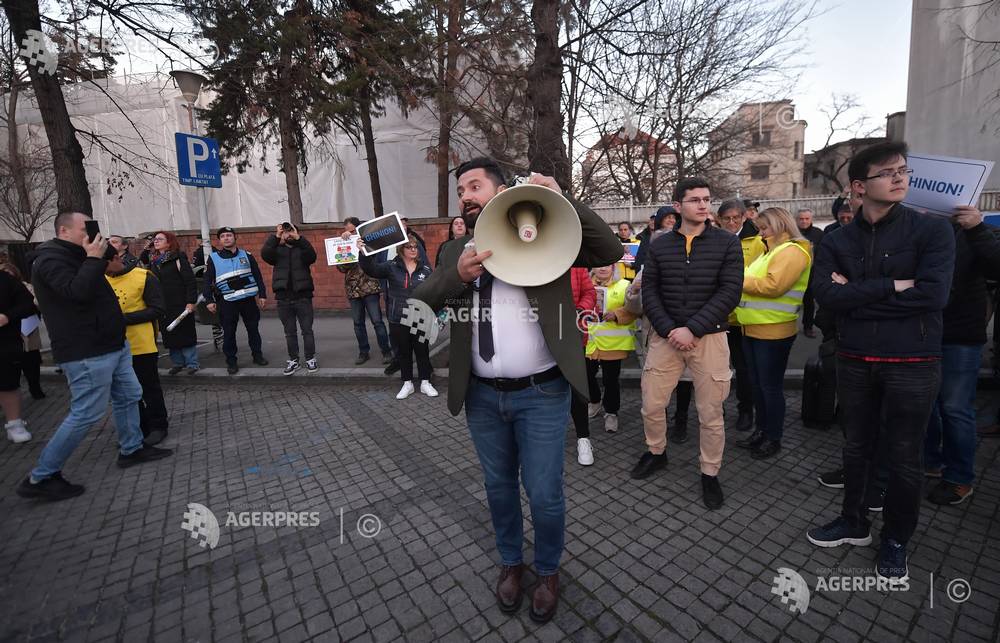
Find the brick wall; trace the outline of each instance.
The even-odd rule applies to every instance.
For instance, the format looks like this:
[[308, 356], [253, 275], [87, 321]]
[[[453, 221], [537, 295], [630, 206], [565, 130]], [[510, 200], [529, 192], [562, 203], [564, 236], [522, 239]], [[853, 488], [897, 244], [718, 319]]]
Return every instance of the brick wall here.
[[[343, 224], [337, 223], [303, 224], [298, 227], [300, 234], [312, 244], [317, 253], [317, 261], [312, 267], [312, 274], [315, 287], [314, 296], [314, 309], [319, 310], [348, 310], [349, 306], [344, 287], [344, 275], [334, 266], [327, 265], [324, 240], [342, 234], [344, 230]], [[438, 248], [447, 238], [450, 219], [443, 218], [411, 220], [407, 223], [409, 227], [424, 239], [429, 260], [433, 264]], [[271, 298], [271, 266], [260, 258], [260, 250], [268, 236], [274, 233], [274, 227], [236, 228], [238, 246], [251, 252], [258, 261]], [[199, 231], [191, 230], [173, 231], [178, 237], [181, 248], [190, 259], [199, 245]], [[131, 251], [138, 257], [144, 243], [142, 234], [131, 243]], [[219, 246], [213, 230], [212, 243]]]

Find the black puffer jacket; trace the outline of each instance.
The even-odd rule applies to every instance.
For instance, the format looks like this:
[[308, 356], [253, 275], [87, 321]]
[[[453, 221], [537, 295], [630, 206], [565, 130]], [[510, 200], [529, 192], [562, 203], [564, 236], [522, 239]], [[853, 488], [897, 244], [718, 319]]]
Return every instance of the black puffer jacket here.
[[4, 270], [0, 270], [0, 313], [6, 316], [8, 321], [4, 326], [0, 326], [0, 359], [4, 359], [8, 355], [20, 353], [23, 348], [22, 337], [20, 333], [21, 320], [37, 313], [31, 293], [19, 280]]
[[366, 256], [362, 251], [359, 261], [361, 269], [368, 275], [388, 282], [387, 299], [387, 309], [388, 321], [392, 323], [399, 323], [406, 305], [406, 301], [418, 285], [424, 282], [433, 270], [422, 259], [418, 257], [416, 270], [412, 273], [408, 272], [402, 258], [397, 256], [391, 260], [379, 263], [375, 262], [378, 255], [372, 256]]
[[955, 266], [948, 304], [943, 313], [943, 344], [956, 344], [980, 345], [986, 342], [986, 325], [989, 312], [986, 279], [1000, 280], [1000, 240], [984, 222], [966, 231], [953, 222], [956, 236]]
[[[874, 226], [867, 221], [860, 210], [851, 223], [827, 234], [819, 246], [813, 270], [812, 287], [820, 307], [828, 307], [836, 316], [838, 351], [852, 355], [878, 357], [932, 357], [941, 355], [942, 312], [948, 300], [955, 262], [955, 235], [948, 220], [938, 216], [921, 214], [897, 204]], [[915, 287], [896, 293], [893, 280], [915, 280]], [[835, 271], [849, 280], [846, 285], [835, 284], [830, 276]]]
[[125, 322], [116, 294], [104, 276], [106, 260], [88, 257], [81, 246], [59, 239], [54, 239], [40, 245], [33, 254], [31, 272], [34, 290], [50, 339], [55, 363], [70, 362], [122, 350], [125, 342]]
[[728, 328], [727, 318], [739, 302], [742, 290], [744, 269], [742, 250], [738, 236], [712, 226], [706, 226], [703, 232], [692, 240], [691, 253], [687, 254], [685, 237], [677, 228], [661, 236], [651, 243], [643, 265], [642, 298], [645, 313], [659, 336], [666, 337], [673, 328], [686, 327], [697, 337], [724, 331]]
[[297, 240], [289, 240], [284, 244], [280, 244], [276, 235], [271, 235], [266, 241], [260, 253], [263, 260], [274, 267], [272, 273], [272, 289], [277, 300], [287, 299], [293, 296], [312, 296], [314, 288], [310, 267], [317, 259], [317, 254], [307, 239], [301, 237]]

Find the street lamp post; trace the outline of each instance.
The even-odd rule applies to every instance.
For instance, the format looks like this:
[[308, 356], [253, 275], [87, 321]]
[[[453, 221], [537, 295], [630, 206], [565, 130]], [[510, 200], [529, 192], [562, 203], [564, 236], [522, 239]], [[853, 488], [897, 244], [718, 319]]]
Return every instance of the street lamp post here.
[[[201, 90], [207, 79], [199, 73], [188, 71], [176, 70], [170, 72], [184, 99], [189, 113], [189, 126], [192, 134], [201, 135], [194, 115], [195, 105]], [[206, 188], [200, 186], [196, 188], [200, 207], [200, 223], [203, 253], [206, 264], [212, 251], [210, 240], [210, 235]]]

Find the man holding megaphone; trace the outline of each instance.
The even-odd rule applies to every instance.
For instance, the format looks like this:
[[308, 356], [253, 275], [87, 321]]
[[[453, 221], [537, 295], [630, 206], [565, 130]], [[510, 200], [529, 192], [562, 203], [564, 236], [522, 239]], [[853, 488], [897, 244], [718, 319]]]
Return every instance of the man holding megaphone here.
[[535, 568], [540, 580], [533, 593], [530, 615], [537, 622], [550, 621], [556, 610], [559, 592], [558, 569], [564, 543], [565, 507], [562, 478], [566, 426], [569, 420], [571, 386], [585, 396], [589, 391], [571, 287], [570, 268], [612, 265], [623, 257], [623, 246], [610, 229], [589, 207], [566, 200], [554, 178], [533, 173], [526, 184], [507, 189], [504, 172], [493, 159], [481, 157], [465, 162], [455, 170], [461, 214], [475, 240], [474, 247], [468, 234], [445, 245], [438, 268], [412, 295], [436, 312], [448, 307], [451, 318], [448, 406], [454, 416], [465, 406], [470, 431], [484, 474], [486, 491], [502, 565], [496, 592], [501, 611], [513, 614], [521, 604], [523, 525], [518, 484], [519, 470], [530, 502], [535, 538]]

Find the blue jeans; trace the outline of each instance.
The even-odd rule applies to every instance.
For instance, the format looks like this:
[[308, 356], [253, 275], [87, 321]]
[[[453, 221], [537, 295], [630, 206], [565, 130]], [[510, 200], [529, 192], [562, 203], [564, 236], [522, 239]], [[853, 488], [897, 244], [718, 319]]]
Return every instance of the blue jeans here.
[[756, 428], [762, 431], [767, 439], [780, 443], [783, 433], [786, 404], [784, 396], [784, 377], [790, 351], [796, 336], [778, 340], [766, 340], [749, 337], [744, 334], [743, 339], [744, 354], [752, 386], [755, 414]]
[[390, 340], [384, 323], [380, 306], [380, 294], [372, 294], [361, 298], [349, 299], [356, 337], [360, 353], [370, 353], [370, 348], [365, 321], [366, 313], [374, 328], [379, 347], [384, 355], [391, 355]]
[[191, 346], [182, 348], [170, 348], [170, 358], [173, 364], [178, 367], [199, 368], [199, 363], [196, 344]]
[[142, 447], [143, 435], [141, 431], [138, 404], [143, 392], [132, 366], [132, 357], [129, 345], [127, 341], [121, 351], [59, 364], [67, 379], [71, 394], [70, 411], [43, 450], [31, 475], [35, 481], [45, 479], [62, 470], [63, 465], [86, 435], [89, 429], [103, 418], [110, 398], [121, 454], [128, 455]]
[[925, 468], [932, 469], [943, 467], [942, 480], [961, 485], [971, 485], [974, 480], [974, 462], [977, 440], [975, 402], [977, 381], [983, 345], [944, 344], [943, 348], [941, 388], [930, 415], [925, 442]]
[[484, 474], [486, 492], [499, 553], [504, 566], [522, 564], [523, 524], [519, 486], [519, 472], [529, 501], [535, 537], [535, 566], [538, 576], [557, 574], [564, 544], [565, 504], [563, 485], [563, 466], [566, 426], [569, 420], [571, 395], [569, 383], [561, 376], [554, 380], [513, 392], [501, 392], [475, 379], [471, 379], [465, 405], [469, 428]]

